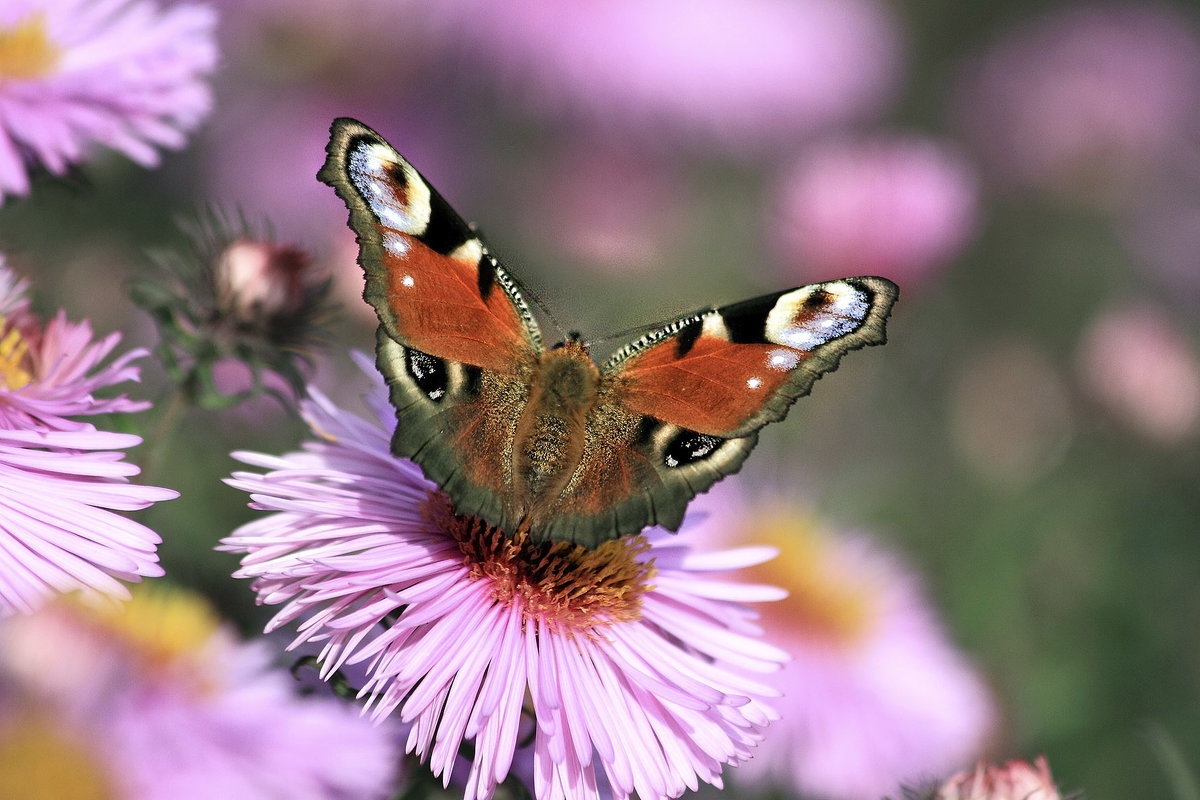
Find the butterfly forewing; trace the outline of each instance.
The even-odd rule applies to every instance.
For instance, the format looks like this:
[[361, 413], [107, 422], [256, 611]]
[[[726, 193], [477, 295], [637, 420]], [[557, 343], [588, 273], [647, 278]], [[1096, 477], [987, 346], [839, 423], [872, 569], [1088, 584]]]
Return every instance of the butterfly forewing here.
[[886, 341], [883, 324], [898, 293], [894, 284], [882, 278], [867, 277], [838, 280], [802, 287], [691, 315], [647, 336], [616, 353], [603, 370], [614, 377], [613, 398], [638, 413], [700, 433], [727, 438], [739, 438], [785, 416], [789, 405], [808, 392], [817, 378], [835, 369], [842, 355], [849, 350]]
[[351, 119], [338, 119], [333, 123], [327, 159], [318, 177], [333, 187], [347, 205], [360, 248], [359, 261], [367, 276], [364, 297], [378, 312], [377, 363], [388, 382], [398, 421], [391, 448], [397, 455], [413, 459], [453, 500], [460, 513], [477, 514], [512, 531], [520, 520], [509, 497], [513, 429], [527, 399], [530, 373], [542, 348], [539, 331], [515, 282], [490, 254], [485, 244], [413, 167], [373, 130]]
[[318, 177], [335, 188], [350, 210], [350, 222], [360, 245], [360, 263], [366, 273], [365, 299], [375, 308], [388, 334], [398, 342], [441, 358], [503, 372], [541, 349], [540, 333], [515, 283], [474, 232], [408, 162], [374, 131], [358, 122], [342, 118], [334, 122], [327, 160]]

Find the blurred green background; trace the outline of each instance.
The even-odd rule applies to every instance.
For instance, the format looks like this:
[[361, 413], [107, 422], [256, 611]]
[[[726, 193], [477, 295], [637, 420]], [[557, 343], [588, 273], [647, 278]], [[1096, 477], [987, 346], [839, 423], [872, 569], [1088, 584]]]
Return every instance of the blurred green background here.
[[[634, 335], [618, 333], [684, 312], [841, 274], [882, 273], [902, 285], [886, 348], [855, 354], [763, 438], [737, 482], [796, 492], [824, 518], [875, 531], [917, 566], [956, 641], [981, 666], [996, 694], [1002, 719], [989, 754], [1000, 758], [1047, 753], [1059, 784], [1097, 798], [1170, 796], [1151, 731], [1164, 731], [1194, 766], [1200, 765], [1200, 316], [1200, 52], [1198, 4], [1114, 6], [1023, 2], [799, 3], [797, 44], [812, 59], [789, 63], [786, 43], [756, 46], [762, 29], [786, 36], [763, 1], [711, 4], [724, 47], [704, 25], [675, 42], [635, 15], [594, 24], [585, 11], [526, 2], [495, 8], [479, 4], [291, 3], [220, 4], [222, 58], [213, 113], [188, 147], [149, 172], [116, 157], [98, 158], [70, 179], [41, 180], [31, 196], [0, 207], [0, 246], [12, 268], [34, 280], [35, 305], [125, 332], [128, 343], [153, 344], [153, 326], [127, 299], [127, 281], [148, 267], [145, 251], [179, 242], [174, 220], [216, 201], [272, 224], [279, 238], [307, 248], [336, 281], [341, 308], [332, 345], [316, 354], [313, 382], [351, 406], [362, 389], [345, 349], [372, 349], [373, 329], [341, 203], [314, 178], [332, 117], [357, 116], [393, 142], [487, 238], [538, 301], [604, 356]], [[265, 622], [246, 585], [229, 579], [237, 558], [210, 548], [250, 515], [243, 495], [218, 482], [234, 468], [231, 449], [279, 452], [297, 444], [304, 428], [285, 407], [265, 400], [231, 412], [190, 411], [150, 481], [184, 493], [139, 517], [163, 535], [162, 559], [170, 579], [201, 589], [249, 633]], [[880, 166], [882, 178], [835, 171], [814, 200], [799, 189], [832, 151], [915, 139], [951, 154], [960, 189], [944, 189], [938, 177]], [[162, 372], [147, 364], [137, 397], [166, 397]], [[830, 238], [829, 250], [810, 246], [805, 229]], [[921, 184], [895, 194], [891, 180]]]

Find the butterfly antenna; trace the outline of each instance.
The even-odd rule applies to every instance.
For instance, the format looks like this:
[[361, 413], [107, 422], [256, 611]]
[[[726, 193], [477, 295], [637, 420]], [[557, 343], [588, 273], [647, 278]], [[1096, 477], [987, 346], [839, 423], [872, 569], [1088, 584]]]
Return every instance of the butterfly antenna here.
[[602, 337], [590, 340], [586, 343], [590, 349], [595, 346], [618, 341], [627, 342], [630, 338], [635, 338], [639, 335], [655, 327], [653, 323], [638, 326], [611, 333]]
[[[572, 334], [557, 316], [551, 311], [550, 307], [543, 303], [539, 295], [535, 294], [533, 298], [534, 302], [554, 327], [557, 333], [557, 337], [560, 341], [571, 338]], [[577, 332], [574, 338], [578, 338]]]
[[600, 344], [618, 340], [626, 344], [630, 338], [635, 338], [650, 331], [662, 329], [688, 320], [693, 317], [697, 317], [716, 308], [714, 306], [710, 308], [699, 309], [691, 313], [682, 313], [608, 334], [590, 343]]
[[[516, 282], [519, 290], [526, 303], [537, 309], [541, 314], [554, 327], [556, 336], [554, 338], [560, 341], [565, 339], [566, 328], [546, 303], [543, 302], [540, 288], [530, 283], [525, 279], [517, 281], [508, 265], [512, 263], [512, 259], [502, 257], [476, 223], [470, 223], [470, 227], [473, 233], [483, 242], [493, 258], [500, 262], [510, 279]], [[527, 274], [525, 270], [519, 270], [523, 274]]]
[[555, 335], [552, 340], [562, 341], [569, 337], [567, 328], [546, 303], [543, 302], [541, 292], [538, 288], [523, 281], [519, 286], [528, 303], [532, 304], [548, 320], [555, 330]]

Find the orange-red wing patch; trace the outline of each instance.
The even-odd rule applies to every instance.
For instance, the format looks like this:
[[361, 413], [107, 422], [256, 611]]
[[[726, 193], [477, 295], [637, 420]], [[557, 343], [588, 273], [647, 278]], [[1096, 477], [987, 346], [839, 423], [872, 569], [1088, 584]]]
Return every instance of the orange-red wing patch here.
[[619, 400], [632, 411], [696, 432], [726, 438], [746, 436], [771, 421], [782, 419], [793, 401], [808, 392], [816, 378], [835, 368], [846, 351], [885, 340], [883, 325], [897, 294], [896, 287], [887, 280], [868, 277], [846, 279], [797, 288], [686, 317], [652, 333], [616, 354], [604, 368], [616, 381]]
[[[376, 306], [379, 310], [389, 330], [410, 346], [435, 356], [503, 373], [512, 373], [513, 359], [530, 348], [525, 322], [512, 300], [495, 279], [480, 281], [480, 269], [495, 270], [484, 253], [474, 263], [437, 253], [417, 238], [381, 228], [384, 233], [383, 275], [369, 275], [368, 296], [376, 289], [371, 284], [377, 281], [385, 285], [385, 303]], [[406, 249], [400, 254], [395, 253], [399, 241], [405, 242]], [[484, 295], [481, 285], [488, 287]]]
[[685, 357], [679, 357], [673, 342], [656, 345], [635, 359], [621, 374], [625, 379], [622, 400], [632, 410], [698, 432], [728, 437], [741, 430], [778, 391], [790, 381], [791, 373], [810, 354], [777, 344], [741, 344], [710, 336], [701, 336]]

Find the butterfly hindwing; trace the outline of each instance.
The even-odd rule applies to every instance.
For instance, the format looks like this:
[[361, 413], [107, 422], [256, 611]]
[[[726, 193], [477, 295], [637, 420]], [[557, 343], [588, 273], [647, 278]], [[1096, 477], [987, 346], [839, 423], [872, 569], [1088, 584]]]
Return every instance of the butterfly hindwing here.
[[514, 425], [527, 399], [529, 372], [542, 350], [540, 335], [518, 287], [473, 230], [399, 153], [369, 127], [344, 117], [333, 122], [327, 160], [318, 177], [334, 188], [350, 210], [350, 223], [360, 246], [359, 261], [367, 276], [364, 297], [378, 312], [377, 364], [387, 380], [398, 423], [391, 447], [396, 455], [412, 459], [453, 498], [460, 513], [475, 513], [509, 529], [516, 525], [509, 500], [511, 443]]
[[387, 380], [397, 422], [391, 450], [398, 456], [412, 459], [451, 498], [458, 513], [475, 515], [507, 530], [514, 530], [521, 519], [510, 503], [511, 478], [510, 469], [515, 424], [525, 406], [528, 394], [528, 375], [486, 370], [459, 362], [447, 361], [397, 343], [381, 325], [377, 332], [377, 364]]
[[[546, 519], [541, 521], [538, 530], [541, 537], [569, 541], [592, 548], [604, 541], [634, 533], [653, 523], [677, 531], [689, 501], [724, 476], [736, 471], [757, 442], [757, 432], [729, 440], [708, 436], [632, 412], [607, 393], [589, 416], [585, 449], [579, 468]], [[712, 449], [719, 447], [721, 453], [707, 457]]]

